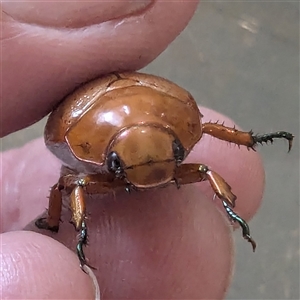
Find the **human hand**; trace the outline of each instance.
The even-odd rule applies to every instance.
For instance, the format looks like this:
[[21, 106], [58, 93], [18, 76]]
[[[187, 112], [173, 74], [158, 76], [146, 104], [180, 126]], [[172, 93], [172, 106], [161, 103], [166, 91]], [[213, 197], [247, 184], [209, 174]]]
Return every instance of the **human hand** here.
[[[160, 190], [128, 195], [120, 193], [116, 199], [112, 196], [91, 198], [87, 202], [87, 209], [90, 214], [88, 222], [90, 245], [84, 249], [90, 263], [95, 267], [103, 298], [169, 298], [222, 299], [229, 284], [233, 258], [231, 234], [227, 219], [217, 209], [212, 200], [214, 194], [206, 183], [184, 186], [178, 191], [173, 187]], [[57, 27], [64, 25], [65, 16], [53, 21], [45, 16], [44, 27], [25, 24], [21, 25], [4, 15], [4, 53], [3, 71], [5, 82], [3, 91], [2, 124], [2, 135], [24, 127], [47, 114], [54, 104], [79, 83], [117, 69], [137, 69], [147, 64], [162, 51], [187, 23], [197, 4], [190, 2], [163, 3], [156, 2], [137, 16], [127, 19], [120, 16], [119, 11], [124, 11], [124, 3], [114, 13], [109, 11], [94, 22], [99, 23], [119, 15], [118, 20], [89, 27], [84, 30], [80, 28], [73, 32], [46, 27], [54, 21]], [[75, 254], [56, 241], [35, 233], [22, 231], [12, 232], [21, 229], [46, 207], [49, 186], [58, 180], [60, 163], [45, 149], [42, 140], [36, 140], [19, 149], [2, 154], [2, 207], [1, 211], [2, 239], [2, 296], [10, 298], [74, 298], [86, 299], [95, 297], [90, 278], [80, 270], [78, 260]], [[189, 156], [188, 161], [203, 162], [224, 176], [238, 197], [236, 210], [247, 220], [253, 215], [260, 202], [263, 188], [263, 171], [257, 153], [229, 146], [225, 143], [205, 136]], [[68, 223], [69, 215], [65, 214], [58, 235], [38, 230], [32, 223], [27, 228], [51, 236], [75, 250], [76, 236], [73, 226]], [[227, 118], [207, 109], [201, 108], [206, 120], [224, 120], [229, 127], [232, 123]], [[79, 5], [83, 10], [86, 4], [68, 3], [69, 7]], [[99, 3], [99, 9], [103, 11], [106, 3]], [[37, 14], [32, 23], [39, 23]], [[14, 19], [25, 21], [20, 16]], [[76, 22], [75, 27], [83, 25]]]

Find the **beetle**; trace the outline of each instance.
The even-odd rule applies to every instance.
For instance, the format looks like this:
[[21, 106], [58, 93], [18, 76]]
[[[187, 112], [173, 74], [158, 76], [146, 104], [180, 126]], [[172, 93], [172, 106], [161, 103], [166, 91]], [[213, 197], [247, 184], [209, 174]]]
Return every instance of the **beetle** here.
[[110, 74], [94, 80], [80, 87], [64, 99], [51, 113], [46, 124], [44, 137], [47, 148], [62, 161], [61, 175], [57, 183], [50, 190], [48, 217], [37, 219], [35, 224], [39, 228], [58, 232], [62, 205], [62, 192], [66, 193], [70, 196], [71, 220], [79, 234], [77, 246], [77, 254], [82, 268], [88, 264], [82, 247], [87, 244], [87, 234], [85, 196], [91, 194], [103, 194], [123, 188], [128, 192], [132, 190], [144, 190], [162, 187], [172, 184], [178, 186], [204, 181], [208, 181], [216, 196], [220, 199], [229, 218], [241, 226], [243, 237], [251, 243], [254, 252], [256, 245], [250, 234], [249, 225], [234, 210], [236, 197], [227, 183], [220, 175], [202, 163], [182, 163], [202, 136], [206, 134], [222, 140], [253, 149], [259, 143], [273, 142], [274, 137], [287, 139], [290, 152], [294, 136], [290, 132], [281, 131], [255, 136], [252, 131], [245, 132], [216, 123], [201, 123], [202, 115], [192, 95], [181, 87], [161, 77], [134, 72]]

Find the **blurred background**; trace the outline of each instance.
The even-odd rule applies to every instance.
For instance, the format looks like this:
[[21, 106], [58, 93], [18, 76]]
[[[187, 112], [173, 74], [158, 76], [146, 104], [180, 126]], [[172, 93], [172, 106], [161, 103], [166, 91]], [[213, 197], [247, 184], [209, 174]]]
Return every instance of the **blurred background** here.
[[[287, 155], [287, 144], [279, 140], [274, 147], [259, 147], [259, 151], [262, 155], [266, 172], [266, 186], [263, 205], [257, 215], [251, 222], [251, 229], [259, 248], [254, 255], [240, 236], [240, 231], [236, 231], [236, 266], [232, 285], [226, 299], [299, 299], [299, 133], [299, 1], [263, 2], [244, 1], [237, 2], [201, 2], [192, 21], [181, 35], [152, 63], [143, 71], [168, 78], [191, 92], [200, 105], [209, 107], [229, 116], [242, 128], [260, 133], [284, 130], [292, 132], [296, 138], [292, 152]], [[29, 140], [42, 136], [45, 119], [29, 128], [11, 135], [2, 139], [2, 149], [5, 150], [23, 145]]]

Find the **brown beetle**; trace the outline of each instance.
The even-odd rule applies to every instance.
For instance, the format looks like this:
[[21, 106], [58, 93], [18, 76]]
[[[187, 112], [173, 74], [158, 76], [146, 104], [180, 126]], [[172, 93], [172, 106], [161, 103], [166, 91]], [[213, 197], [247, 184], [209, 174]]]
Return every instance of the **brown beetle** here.
[[252, 131], [244, 132], [215, 123], [201, 123], [201, 114], [191, 94], [168, 80], [155, 76], [132, 72], [111, 74], [87, 83], [66, 98], [50, 115], [45, 130], [45, 142], [50, 151], [56, 155], [63, 163], [61, 175], [58, 181], [51, 189], [49, 204], [48, 217], [38, 219], [35, 224], [40, 228], [58, 231], [62, 206], [62, 191], [69, 193], [73, 224], [80, 233], [76, 251], [82, 268], [87, 262], [82, 248], [87, 242], [86, 212], [84, 194], [103, 194], [119, 188], [130, 190], [144, 190], [174, 184], [178, 186], [207, 180], [222, 203], [230, 219], [240, 224], [244, 238], [250, 242], [254, 250], [256, 245], [250, 235], [248, 224], [233, 211], [236, 198], [223, 178], [203, 164], [181, 164], [204, 133], [222, 140], [245, 146], [253, 149], [257, 143], [273, 141], [273, 138], [284, 138], [289, 141], [289, 151], [292, 146], [293, 134], [282, 131], [261, 135], [253, 135]]

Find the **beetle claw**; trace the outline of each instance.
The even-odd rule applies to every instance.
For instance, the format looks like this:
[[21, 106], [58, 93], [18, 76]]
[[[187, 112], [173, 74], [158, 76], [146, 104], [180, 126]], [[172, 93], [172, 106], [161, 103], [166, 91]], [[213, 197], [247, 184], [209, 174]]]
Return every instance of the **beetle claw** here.
[[59, 230], [59, 226], [49, 226], [49, 224], [46, 217], [42, 218], [40, 218], [35, 221], [35, 225], [40, 229], [45, 229], [50, 231], [55, 232], [57, 233]]
[[178, 190], [179, 188], [180, 190], [180, 186], [181, 187], [179, 182], [177, 178], [175, 177], [174, 179], [174, 183]]
[[125, 191], [129, 194], [131, 194], [132, 187], [131, 189], [130, 185], [128, 185], [125, 187]]

